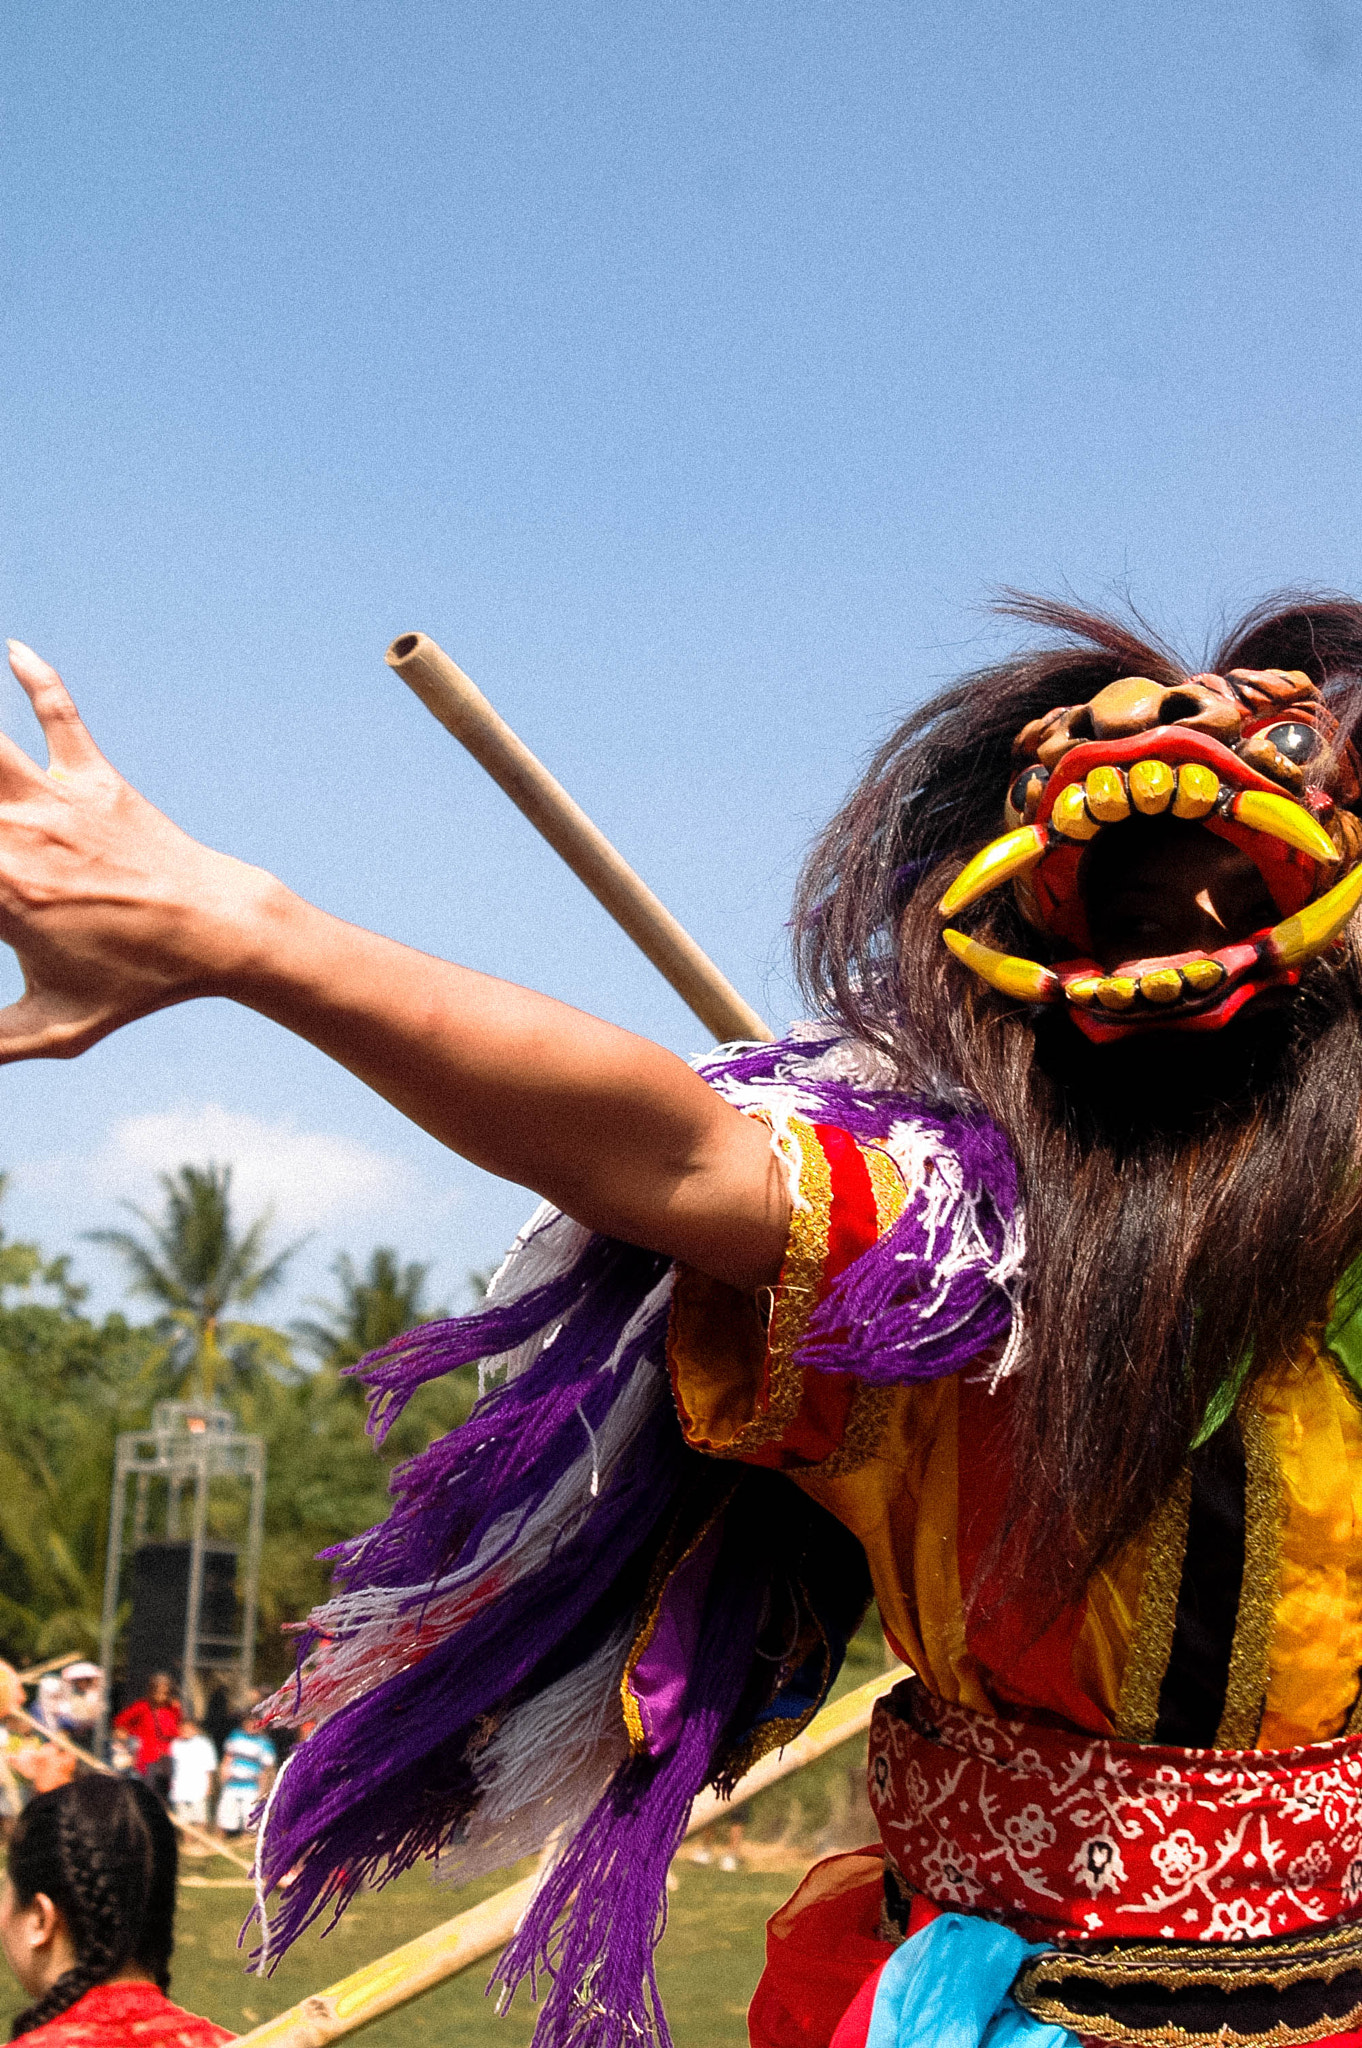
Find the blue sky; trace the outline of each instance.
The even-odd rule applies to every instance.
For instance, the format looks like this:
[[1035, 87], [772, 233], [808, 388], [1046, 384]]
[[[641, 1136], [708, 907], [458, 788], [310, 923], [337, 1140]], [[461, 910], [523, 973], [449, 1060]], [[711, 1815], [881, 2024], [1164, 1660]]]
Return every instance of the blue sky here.
[[[792, 1014], [782, 923], [802, 849], [899, 709], [1008, 639], [982, 608], [1001, 584], [1133, 598], [1197, 657], [1225, 614], [1282, 583], [1361, 586], [1362, 20], [1354, 0], [1085, 4], [556, 4], [104, 4], [11, 0], [0, 19], [3, 371], [0, 381], [0, 623], [60, 665], [106, 752], [180, 822], [336, 911], [437, 953], [528, 982], [695, 1052], [705, 1034], [382, 663], [386, 642], [413, 626], [439, 637], [774, 1024]], [[324, 1284], [328, 1259], [385, 1240], [435, 1263], [435, 1294], [453, 1302], [524, 1216], [527, 1197], [453, 1160], [309, 1048], [221, 1002], [144, 1021], [75, 1063], [0, 1071], [0, 1162], [11, 1170], [7, 1225], [69, 1247], [182, 1158], [234, 1158], [244, 1199], [315, 1233], [280, 1312]], [[101, 1303], [117, 1299], [117, 1277], [89, 1247], [79, 1257]], [[28, 709], [6, 681], [0, 723], [29, 743]]]

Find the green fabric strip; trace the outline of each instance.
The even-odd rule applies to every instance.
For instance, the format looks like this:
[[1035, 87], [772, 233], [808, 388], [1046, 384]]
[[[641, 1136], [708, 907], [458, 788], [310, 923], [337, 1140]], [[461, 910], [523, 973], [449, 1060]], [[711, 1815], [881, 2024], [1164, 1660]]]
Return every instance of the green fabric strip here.
[[1362, 1398], [1362, 1259], [1347, 1269], [1336, 1287], [1332, 1314], [1324, 1332], [1324, 1343], [1336, 1360], [1356, 1393]]
[[[1239, 1395], [1248, 1373], [1252, 1358], [1251, 1348], [1235, 1370], [1224, 1379], [1213, 1393], [1191, 1447], [1195, 1451], [1208, 1441], [1228, 1420], [1235, 1410]], [[1362, 1345], [1358, 1352], [1362, 1358]]]
[[[1362, 1400], [1362, 1259], [1347, 1268], [1335, 1288], [1331, 1316], [1325, 1328], [1323, 1341], [1358, 1397]], [[1253, 1360], [1251, 1348], [1234, 1371], [1226, 1376], [1214, 1392], [1193, 1442], [1193, 1450], [1206, 1442], [1233, 1414]]]

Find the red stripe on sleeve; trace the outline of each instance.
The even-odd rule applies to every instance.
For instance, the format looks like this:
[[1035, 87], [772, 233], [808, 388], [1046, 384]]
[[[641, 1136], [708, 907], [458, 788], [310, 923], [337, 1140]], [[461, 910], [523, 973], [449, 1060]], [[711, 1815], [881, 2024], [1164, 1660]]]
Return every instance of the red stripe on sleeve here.
[[832, 1193], [829, 1223], [828, 1257], [824, 1273], [825, 1287], [878, 1240], [878, 1216], [871, 1179], [862, 1154], [851, 1135], [834, 1126], [816, 1124], [813, 1128], [828, 1163]]
[[[814, 1125], [813, 1130], [827, 1163], [830, 1187], [827, 1252], [819, 1292], [821, 1299], [836, 1276], [874, 1244], [878, 1235], [878, 1217], [870, 1175], [857, 1144], [845, 1131], [831, 1125]], [[783, 1438], [773, 1463], [785, 1462], [789, 1455], [813, 1463], [821, 1461], [840, 1444], [855, 1391], [855, 1380], [848, 1374], [809, 1371], [804, 1374], [801, 1410]]]

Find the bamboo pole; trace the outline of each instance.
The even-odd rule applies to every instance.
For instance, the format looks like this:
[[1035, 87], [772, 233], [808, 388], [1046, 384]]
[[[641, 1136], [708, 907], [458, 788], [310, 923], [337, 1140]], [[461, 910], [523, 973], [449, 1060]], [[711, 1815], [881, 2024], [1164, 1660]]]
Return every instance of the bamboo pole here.
[[[323, 2048], [418, 1997], [509, 1943], [532, 1900], [539, 1876], [536, 1872], [397, 1948], [239, 2037], [234, 2048]], [[866, 1730], [876, 1702], [906, 1672], [897, 1665], [821, 1710], [807, 1729], [784, 1749], [761, 1760], [741, 1781], [732, 1797], [740, 1802]], [[711, 1823], [732, 1804], [709, 1791], [696, 1800], [686, 1831], [689, 1836]]]
[[[7, 1718], [18, 1719], [49, 1743], [70, 1753], [85, 1767], [103, 1775], [118, 1776], [112, 1766], [93, 1756], [60, 1731], [48, 1728], [25, 1709], [15, 1707]], [[209, 1852], [231, 1862], [249, 1875], [253, 1875], [253, 1866], [196, 1825], [182, 1820], [171, 1811], [169, 1817], [176, 1828]]]
[[422, 633], [407, 633], [392, 641], [385, 659], [441, 723], [474, 756], [719, 1041], [772, 1039], [769, 1028], [589, 818], [440, 646]]
[[895, 1662], [888, 1670], [823, 1708], [806, 1729], [782, 1750], [769, 1752], [744, 1776], [729, 1800], [712, 1790], [703, 1791], [695, 1801], [686, 1831], [688, 1836], [699, 1831], [739, 1804], [868, 1729], [875, 1703], [902, 1678], [908, 1675], [905, 1667]]
[[26, 1670], [16, 1672], [15, 1676], [21, 1684], [31, 1684], [63, 1666], [78, 1661], [76, 1654], [69, 1649], [54, 1657]]

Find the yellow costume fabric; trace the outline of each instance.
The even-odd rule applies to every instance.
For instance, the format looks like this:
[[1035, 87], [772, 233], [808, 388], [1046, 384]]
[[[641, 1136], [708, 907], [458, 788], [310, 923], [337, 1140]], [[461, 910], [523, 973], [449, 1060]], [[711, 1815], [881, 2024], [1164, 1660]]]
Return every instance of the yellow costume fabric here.
[[[890, 1155], [821, 1126], [794, 1123], [799, 1185], [786, 1263], [773, 1300], [748, 1297], [684, 1268], [677, 1273], [669, 1351], [678, 1410], [688, 1443], [713, 1455], [777, 1466], [855, 1534], [865, 1549], [884, 1625], [894, 1647], [936, 1695], [987, 1713], [1012, 1709], [1134, 1741], [1164, 1740], [1174, 1657], [1185, 1659], [1199, 1617], [1188, 1612], [1189, 1541], [1200, 1541], [1194, 1461], [1142, 1536], [1089, 1582], [1083, 1597], [1034, 1640], [1026, 1616], [981, 1612], [965, 1598], [993, 1539], [1006, 1485], [1007, 1425], [1013, 1382], [993, 1384], [988, 1371], [872, 1389], [843, 1374], [798, 1369], [793, 1360], [801, 1334], [836, 1273], [894, 1223], [907, 1193]], [[1212, 1730], [1215, 1747], [1275, 1749], [1322, 1740], [1358, 1726], [1362, 1643], [1362, 1409], [1350, 1381], [1318, 1332], [1244, 1393], [1229, 1424], [1242, 1448], [1233, 1541], [1243, 1545], [1238, 1591], [1221, 1629], [1225, 1655]]]

